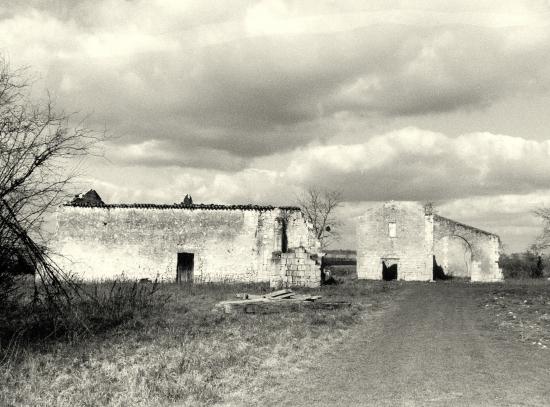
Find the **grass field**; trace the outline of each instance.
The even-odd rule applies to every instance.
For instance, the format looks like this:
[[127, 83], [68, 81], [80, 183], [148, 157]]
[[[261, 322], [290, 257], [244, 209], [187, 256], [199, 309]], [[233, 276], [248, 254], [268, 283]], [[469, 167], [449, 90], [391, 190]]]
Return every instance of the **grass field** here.
[[[350, 309], [330, 310], [307, 310], [264, 315], [225, 315], [213, 311], [214, 305], [220, 300], [234, 299], [237, 292], [259, 293], [270, 290], [265, 284], [207, 284], [188, 286], [161, 284], [152, 296], [151, 284], [137, 285], [131, 283], [86, 285], [84, 289], [101, 299], [99, 305], [80, 304], [77, 311], [83, 315], [88, 330], [50, 332], [52, 325], [45, 313], [30, 317], [24, 330], [17, 331], [14, 319], [0, 318], [0, 406], [115, 406], [214, 405], [236, 400], [251, 400], [251, 394], [263, 394], [279, 381], [300, 373], [310, 360], [319, 360], [319, 354], [332, 353], [349, 339], [350, 328], [370, 329], [364, 318], [369, 312], [384, 308], [397, 300], [396, 292], [411, 292], [424, 285], [414, 283], [357, 281], [354, 265], [333, 265], [330, 272], [341, 284], [297, 291], [321, 295], [328, 301], [346, 300], [353, 304]], [[471, 315], [483, 322], [487, 332], [507, 340], [521, 342], [540, 350], [550, 349], [550, 282], [543, 280], [508, 281], [496, 284], [473, 284], [453, 280], [428, 285], [438, 292], [437, 287], [444, 291], [470, 293], [479, 312]]]
[[[345, 335], [348, 329], [361, 321], [367, 309], [375, 309], [389, 300], [400, 285], [380, 282], [347, 281], [336, 286], [299, 290], [322, 295], [324, 299], [352, 301], [353, 307], [343, 310], [290, 312], [284, 314], [227, 316], [211, 311], [217, 301], [234, 298], [236, 292], [260, 292], [269, 288], [259, 285], [207, 284], [184, 287], [173, 284], [161, 285], [158, 292], [160, 300], [148, 308], [125, 315], [127, 305], [102, 308], [103, 312], [119, 312], [121, 316], [108, 319], [109, 324], [101, 323], [99, 333], [80, 332], [76, 335], [61, 336], [57, 339], [36, 337], [30, 341], [26, 332], [2, 340], [0, 352], [0, 406], [122, 406], [211, 405], [253, 389], [260, 391], [279, 375], [295, 370], [310, 357], [325, 351]], [[85, 289], [109, 294], [113, 287], [107, 283]]]

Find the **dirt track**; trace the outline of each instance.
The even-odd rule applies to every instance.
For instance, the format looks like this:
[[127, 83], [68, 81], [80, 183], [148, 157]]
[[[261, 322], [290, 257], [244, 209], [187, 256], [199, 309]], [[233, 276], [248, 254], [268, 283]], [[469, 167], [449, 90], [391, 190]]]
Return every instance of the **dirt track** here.
[[311, 368], [296, 377], [289, 377], [267, 394], [260, 405], [272, 406], [395, 406], [550, 406], [550, 350], [543, 350], [515, 341], [504, 338], [489, 327], [485, 312], [479, 306], [479, 299], [488, 286], [465, 284], [426, 283], [407, 285], [393, 303], [384, 311], [373, 313], [366, 322], [355, 330], [346, 343], [330, 354], [319, 357]]

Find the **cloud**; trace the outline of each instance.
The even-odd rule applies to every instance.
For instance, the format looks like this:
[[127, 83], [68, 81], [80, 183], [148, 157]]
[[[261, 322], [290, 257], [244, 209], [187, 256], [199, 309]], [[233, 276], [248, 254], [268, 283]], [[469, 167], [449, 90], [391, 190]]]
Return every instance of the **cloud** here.
[[[280, 0], [219, 2], [166, 0], [56, 0], [51, 2], [7, 0], [0, 2], [0, 52], [9, 58], [14, 66], [29, 65], [37, 78], [33, 90], [40, 95], [42, 86], [51, 90], [59, 107], [91, 115], [90, 127], [105, 127], [116, 136], [106, 147], [107, 162], [91, 162], [89, 182], [105, 189], [106, 200], [172, 202], [191, 192], [198, 201], [225, 202], [291, 203], [294, 194], [306, 185], [339, 186], [345, 194], [347, 215], [358, 212], [362, 201], [392, 199], [438, 200], [457, 214], [467, 210], [469, 202], [480, 203], [503, 196], [522, 196], [548, 190], [550, 142], [529, 140], [499, 126], [502, 114], [513, 115], [506, 107], [519, 106], [540, 124], [538, 134], [529, 137], [542, 140], [545, 118], [532, 112], [545, 112], [550, 85], [550, 6], [547, 1], [450, 1], [440, 5], [428, 0], [406, 4], [399, 1], [286, 1]], [[499, 107], [484, 127], [473, 124], [462, 135], [456, 122], [481, 116], [495, 106]], [[489, 225], [512, 235], [521, 225], [509, 222], [503, 211]], [[457, 129], [437, 125], [453, 115]], [[531, 225], [525, 208], [517, 217]], [[477, 212], [493, 220], [487, 206]], [[534, 126], [525, 122], [523, 136]], [[483, 223], [471, 214], [463, 219]], [[520, 204], [510, 198], [504, 205]]]
[[[497, 196], [513, 194], [527, 194], [546, 189], [550, 183], [550, 141], [536, 141], [485, 132], [469, 133], [453, 137], [440, 133], [412, 127], [373, 136], [364, 142], [351, 144], [312, 144], [283, 153], [257, 158], [246, 164], [238, 161], [234, 162], [219, 153], [219, 161], [230, 167], [219, 166], [208, 169], [194, 164], [194, 160], [214, 160], [207, 149], [205, 157], [189, 154], [181, 158], [177, 149], [170, 157], [165, 154], [157, 141], [139, 143], [110, 153], [111, 161], [118, 162], [123, 161], [127, 164], [114, 170], [105, 170], [105, 175], [138, 172], [134, 178], [139, 181], [140, 174], [151, 174], [156, 171], [168, 185], [173, 185], [179, 177], [186, 180], [192, 177], [198, 181], [192, 186], [203, 185], [208, 191], [207, 198], [227, 201], [270, 200], [278, 196], [284, 199], [274, 199], [279, 203], [293, 197], [285, 195], [285, 191], [296, 191], [311, 185], [332, 188], [336, 186], [342, 190], [346, 201], [413, 200], [428, 200], [445, 201], [473, 196]], [[184, 172], [178, 167], [180, 160], [187, 161]], [[157, 160], [163, 160], [163, 165], [155, 166]], [[164, 160], [175, 160], [171, 165]]]
[[348, 200], [376, 200], [395, 199], [430, 200], [457, 198], [473, 195], [493, 195], [513, 192], [524, 193], [543, 188], [550, 184], [550, 141], [541, 142], [488, 133], [471, 133], [452, 138], [443, 134], [414, 128], [406, 128], [376, 136], [363, 143], [357, 144], [316, 146], [298, 150], [290, 156], [286, 175], [294, 178], [301, 184], [341, 185]]
[[184, 153], [209, 149], [248, 159], [294, 148], [330, 137], [320, 125], [345, 112], [359, 116], [387, 116], [422, 115], [487, 106], [511, 95], [540, 93], [548, 91], [550, 58], [548, 7], [541, 3], [514, 3], [497, 7], [485, 2], [449, 3], [444, 8], [426, 3], [407, 8], [399, 4], [344, 2], [336, 7], [329, 2], [264, 1], [253, 3], [242, 1], [226, 5], [204, 2], [103, 0], [99, 2], [83, 1], [59, 1], [45, 8], [43, 2], [11, 3], [0, 12], [0, 34], [3, 50], [16, 62], [31, 64], [43, 75], [45, 83], [57, 96], [59, 104], [67, 109], [93, 113], [92, 118], [120, 136], [119, 143], [125, 146], [156, 139], [166, 147], [167, 156], [175, 149]]

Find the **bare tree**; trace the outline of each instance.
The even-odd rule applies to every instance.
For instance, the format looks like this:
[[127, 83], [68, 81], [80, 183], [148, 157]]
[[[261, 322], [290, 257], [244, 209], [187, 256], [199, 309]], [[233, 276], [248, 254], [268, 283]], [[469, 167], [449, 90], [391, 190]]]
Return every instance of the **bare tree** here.
[[308, 220], [312, 225], [316, 235], [320, 242], [323, 250], [327, 248], [332, 242], [338, 240], [340, 236], [337, 229], [342, 223], [335, 217], [335, 211], [342, 203], [342, 192], [335, 190], [322, 189], [315, 187], [310, 187], [297, 197], [297, 202]]
[[51, 290], [64, 291], [63, 281], [68, 279], [51, 261], [41, 244], [41, 226], [45, 213], [66, 198], [66, 187], [74, 176], [78, 165], [69, 166], [70, 160], [80, 159], [90, 152], [105, 135], [88, 131], [79, 125], [72, 129], [69, 124], [73, 116], [56, 110], [50, 96], [43, 103], [32, 103], [29, 94], [29, 84], [25, 76], [26, 70], [12, 70], [6, 60], [0, 58], [0, 270], [13, 271], [13, 265], [17, 258], [24, 257], [26, 262], [31, 264], [35, 271], [45, 284], [46, 293], [54, 294]]

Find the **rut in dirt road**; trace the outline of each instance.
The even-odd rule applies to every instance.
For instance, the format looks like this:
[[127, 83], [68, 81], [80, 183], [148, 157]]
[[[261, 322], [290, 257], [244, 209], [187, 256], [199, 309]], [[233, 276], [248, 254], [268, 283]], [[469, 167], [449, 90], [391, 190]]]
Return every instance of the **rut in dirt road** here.
[[534, 348], [522, 343], [500, 339], [491, 333], [484, 324], [479, 300], [484, 294], [488, 286], [457, 283], [416, 284], [411, 282], [387, 310], [371, 317], [354, 332], [344, 344], [330, 354], [321, 356], [312, 368], [274, 388], [261, 404], [266, 405], [311, 406], [425, 406], [550, 406], [550, 352]]

